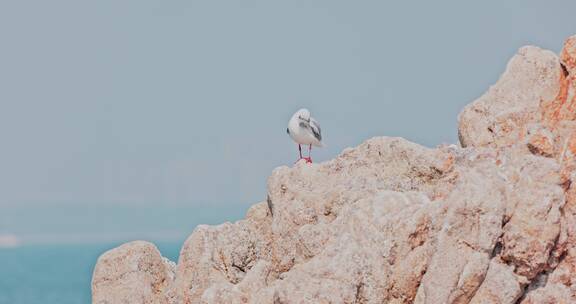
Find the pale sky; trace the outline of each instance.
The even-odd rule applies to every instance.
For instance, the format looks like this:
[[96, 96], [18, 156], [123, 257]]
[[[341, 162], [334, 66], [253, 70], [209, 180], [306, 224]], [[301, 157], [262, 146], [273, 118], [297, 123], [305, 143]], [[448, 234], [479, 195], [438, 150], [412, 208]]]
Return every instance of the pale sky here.
[[[285, 132], [288, 119], [297, 108], [307, 107], [321, 124], [327, 148], [313, 151], [315, 161], [329, 160], [347, 146], [354, 146], [375, 135], [401, 136], [428, 146], [457, 142], [456, 118], [462, 107], [484, 93], [497, 79], [511, 56], [523, 45], [533, 44], [559, 52], [565, 38], [576, 33], [576, 1], [550, 1], [420, 1], [271, 1], [25, 1], [0, 2], [0, 210], [0, 230], [15, 230], [15, 224], [45, 229], [28, 215], [40, 210], [54, 213], [52, 220], [66, 222], [74, 210], [100, 210], [117, 206], [131, 211], [149, 205], [171, 211], [190, 207], [198, 213], [215, 212], [199, 206], [217, 206], [223, 221], [236, 211], [265, 198], [266, 180], [273, 168], [294, 163], [298, 151]], [[172, 221], [168, 213], [162, 222]]]

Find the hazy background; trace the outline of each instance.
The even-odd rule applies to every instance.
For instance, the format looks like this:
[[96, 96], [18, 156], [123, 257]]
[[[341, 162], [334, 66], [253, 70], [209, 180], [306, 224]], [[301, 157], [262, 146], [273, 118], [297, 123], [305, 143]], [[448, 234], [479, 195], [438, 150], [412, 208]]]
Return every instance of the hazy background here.
[[25, 244], [123, 241], [138, 238], [157, 240], [181, 240], [199, 223], [215, 223], [240, 218], [248, 206], [265, 198], [266, 179], [274, 167], [293, 164], [298, 152], [284, 130], [291, 114], [300, 107], [307, 107], [322, 125], [327, 148], [312, 153], [316, 161], [331, 159], [345, 147], [357, 145], [369, 137], [381, 135], [401, 136], [428, 146], [456, 142], [456, 117], [462, 107], [482, 94], [498, 78], [508, 60], [521, 45], [533, 44], [559, 52], [565, 37], [576, 33], [576, 1], [489, 1], [466, 3], [459, 1], [407, 1], [388, 3], [381, 1], [116, 1], [18, 1], [0, 1], [0, 233], [15, 233]]

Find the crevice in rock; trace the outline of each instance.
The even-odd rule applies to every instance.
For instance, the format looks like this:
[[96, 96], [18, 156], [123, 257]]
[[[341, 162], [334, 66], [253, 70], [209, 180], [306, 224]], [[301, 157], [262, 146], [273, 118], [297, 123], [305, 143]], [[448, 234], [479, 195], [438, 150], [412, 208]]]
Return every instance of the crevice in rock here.
[[549, 158], [553, 156], [551, 153], [547, 153], [544, 151], [543, 151], [538, 147], [531, 143], [528, 143], [527, 146], [528, 149], [532, 154]]
[[365, 283], [361, 282], [360, 283], [356, 285], [356, 292], [354, 304], [361, 304], [366, 303], [366, 299], [362, 295], [364, 284]]
[[495, 245], [490, 255], [490, 259], [492, 259], [497, 256], [501, 253], [503, 247], [502, 244], [501, 240], [498, 240]]
[[560, 64], [564, 77], [568, 77], [569, 75], [569, 73], [566, 67], [563, 63], [560, 63]]
[[273, 203], [269, 194], [267, 196], [267, 203], [268, 209], [270, 213], [271, 216], [273, 216]]
[[543, 287], [546, 286], [549, 273], [548, 271], [544, 271], [540, 273], [528, 284], [522, 286], [523, 289], [521, 295], [515, 303], [519, 304], [526, 299], [527, 295], [532, 291]]
[[[513, 216], [510, 216], [504, 215], [502, 219], [502, 222], [501, 229], [505, 229], [504, 228], [508, 222], [509, 222], [512, 217]], [[516, 205], [514, 205], [514, 210], [516, 207]], [[499, 237], [501, 238], [503, 235], [503, 234]]]
[[484, 275], [476, 287], [467, 298], [469, 300], [473, 299], [480, 288], [483, 284], [486, 279], [488, 273], [489, 267], [490, 264], [489, 264], [485, 271]]
[[235, 264], [234, 262], [232, 265], [232, 267], [233, 267], [244, 273], [246, 273], [246, 270], [243, 266]]
[[522, 290], [521, 294], [520, 292], [520, 296], [515, 302], [515, 304], [519, 304], [523, 302], [526, 297], [528, 292], [528, 288], [525, 287], [527, 286], [521, 286]]
[[[561, 245], [559, 244], [561, 235], [561, 232], [559, 232], [554, 241], [554, 242], [551, 247], [550, 250], [547, 262], [547, 267], [546, 271], [551, 272], [563, 261], [566, 256], [568, 251], [566, 247], [560, 248]], [[563, 217], [563, 211], [560, 207], [560, 211]], [[559, 255], [557, 251], [555, 250], [560, 250]], [[550, 266], [554, 264], [554, 267]]]
[[465, 141], [464, 137], [459, 127], [458, 129], [458, 137], [460, 145], [462, 148], [466, 148], [467, 144]]
[[228, 268], [226, 264], [226, 260], [221, 250], [218, 250], [218, 258], [220, 263], [218, 264], [214, 264], [213, 267], [224, 274], [228, 280], [228, 281], [233, 282], [232, 278], [230, 276]]
[[558, 265], [562, 263], [567, 256], [568, 254], [568, 250], [565, 250], [559, 255], [557, 263]]
[[427, 264], [425, 268], [421, 271], [421, 274], [417, 283], [415, 290], [418, 291], [421, 285], [425, 275], [427, 272], [429, 264]]
[[565, 192], [568, 192], [570, 188], [572, 183], [571, 179], [566, 179], [565, 181], [560, 184], [560, 185]]

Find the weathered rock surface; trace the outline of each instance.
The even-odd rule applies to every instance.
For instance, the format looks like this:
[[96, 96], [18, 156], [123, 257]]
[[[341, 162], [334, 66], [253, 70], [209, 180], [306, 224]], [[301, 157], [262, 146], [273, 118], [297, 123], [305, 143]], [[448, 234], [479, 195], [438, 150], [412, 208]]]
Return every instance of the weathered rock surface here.
[[[510, 62], [507, 70], [496, 84], [482, 97], [464, 109], [460, 116], [459, 135], [463, 146], [486, 146], [501, 149], [526, 149], [529, 153], [554, 160], [557, 164], [565, 197], [558, 214], [553, 214], [543, 209], [550, 202], [545, 198], [531, 208], [516, 211], [512, 218], [505, 228], [512, 224], [515, 217], [522, 226], [521, 239], [507, 239], [508, 234], [504, 233], [502, 257], [507, 263], [515, 266], [515, 272], [528, 277], [530, 285], [521, 303], [576, 303], [576, 191], [573, 183], [576, 173], [576, 35], [567, 39], [559, 58], [551, 52], [532, 47], [524, 47]], [[540, 214], [540, 218], [535, 222], [526, 222], [526, 217], [532, 215]], [[526, 239], [526, 235], [534, 235], [534, 240]], [[542, 217], [544, 212], [548, 213], [547, 218]]]
[[134, 241], [111, 250], [100, 256], [96, 265], [92, 281], [93, 303], [101, 304], [118, 303], [170, 303], [171, 291], [170, 289], [174, 281], [175, 265], [161, 256], [157, 248], [151, 243], [140, 241]]
[[319, 164], [299, 163], [292, 167], [278, 167], [268, 179], [268, 199], [251, 207], [244, 220], [215, 226], [198, 226], [183, 246], [175, 273], [151, 244], [140, 242], [126, 244], [101, 256], [95, 269], [92, 286], [94, 303], [435, 303], [576, 303], [576, 192], [572, 183], [576, 173], [576, 36], [568, 39], [560, 56], [535, 47], [524, 47], [512, 58], [500, 80], [485, 94], [464, 109], [459, 118], [460, 147], [452, 145], [431, 149], [398, 138], [378, 137], [345, 151], [335, 159]]

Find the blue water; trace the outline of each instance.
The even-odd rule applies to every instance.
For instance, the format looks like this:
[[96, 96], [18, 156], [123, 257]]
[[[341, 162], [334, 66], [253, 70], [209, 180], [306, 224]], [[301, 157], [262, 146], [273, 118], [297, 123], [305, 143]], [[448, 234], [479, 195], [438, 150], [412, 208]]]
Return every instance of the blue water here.
[[[98, 256], [105, 251], [119, 245], [118, 243], [109, 243], [107, 244], [75, 245], [32, 245], [9, 249], [0, 249], [0, 304], [79, 304], [91, 303], [91, 294], [90, 285], [93, 268]], [[176, 262], [182, 242], [176, 243], [156, 243], [163, 256]]]

